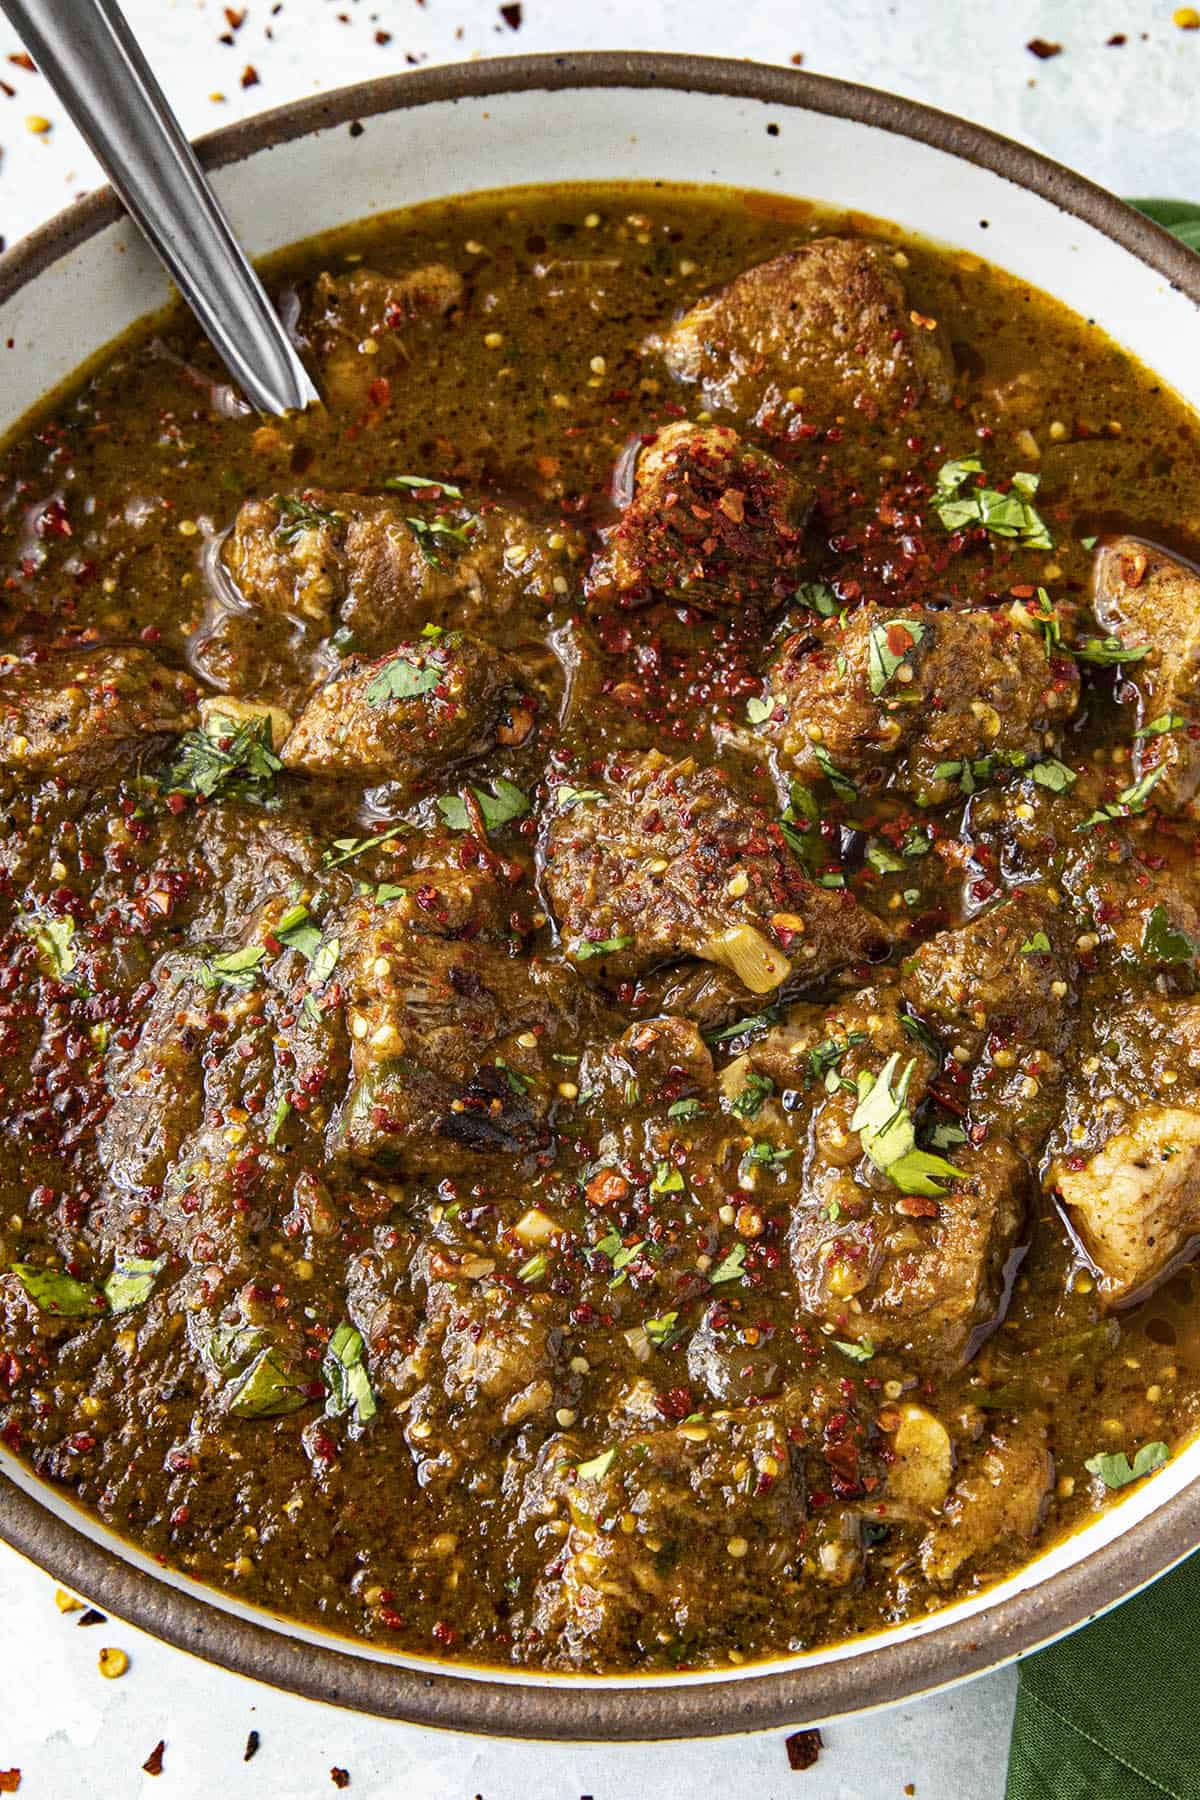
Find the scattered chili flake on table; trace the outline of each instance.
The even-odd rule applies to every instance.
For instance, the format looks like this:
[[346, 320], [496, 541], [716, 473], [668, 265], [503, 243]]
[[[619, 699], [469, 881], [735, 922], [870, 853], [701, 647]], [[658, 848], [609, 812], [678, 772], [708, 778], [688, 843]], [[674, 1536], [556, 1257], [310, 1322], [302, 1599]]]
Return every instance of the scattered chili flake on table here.
[[152, 1776], [159, 1776], [163, 1771], [163, 1757], [165, 1749], [165, 1740], [159, 1740], [142, 1765], [143, 1771]]
[[106, 1647], [99, 1652], [98, 1665], [101, 1675], [107, 1679], [117, 1679], [125, 1674], [129, 1666], [128, 1654], [120, 1648]]
[[813, 1766], [818, 1761], [823, 1742], [820, 1730], [815, 1728], [794, 1732], [784, 1741], [790, 1770], [803, 1771]]
[[21, 1785], [21, 1771], [17, 1767], [7, 1770], [0, 1770], [0, 1793], [16, 1793]]
[[1059, 43], [1050, 41], [1040, 38], [1035, 38], [1026, 44], [1027, 50], [1040, 59], [1047, 60], [1061, 53], [1063, 46]]
[[243, 1758], [243, 1762], [249, 1762], [257, 1754], [261, 1741], [259, 1732], [252, 1728], [248, 1733]]
[[501, 5], [498, 9], [503, 20], [514, 32], [520, 29], [522, 22], [522, 5], [517, 0], [513, 3]]
[[107, 1616], [96, 1609], [89, 1606], [81, 1615], [77, 1622], [79, 1627], [88, 1627], [107, 1622]]
[[242, 73], [240, 80], [243, 89], [247, 89], [259, 84], [260, 78], [256, 69], [253, 64], [247, 64]]
[[350, 1776], [347, 1770], [335, 1766], [330, 1769], [330, 1777], [333, 1784], [338, 1790], [345, 1790], [350, 1784]]
[[1193, 30], [1200, 29], [1200, 11], [1192, 7], [1179, 7], [1172, 13], [1172, 21], [1180, 30]]

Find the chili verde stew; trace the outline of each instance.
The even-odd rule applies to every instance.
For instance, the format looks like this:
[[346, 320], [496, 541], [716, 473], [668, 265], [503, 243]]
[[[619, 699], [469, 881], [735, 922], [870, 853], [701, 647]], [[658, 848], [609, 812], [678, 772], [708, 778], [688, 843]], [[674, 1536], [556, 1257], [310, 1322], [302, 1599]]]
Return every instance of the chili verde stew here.
[[437, 204], [300, 249], [273, 273], [281, 312], [322, 385], [324, 407], [271, 424], [250, 416], [186, 321], [138, 332], [11, 440], [0, 457], [0, 1048], [0, 1440], [137, 1544], [201, 1581], [380, 1644], [480, 1663], [590, 1671], [720, 1667], [846, 1637], [931, 1610], [998, 1578], [1166, 1461], [1197, 1423], [1200, 1202], [1200, 896], [1194, 799], [1200, 782], [1200, 433], [1181, 404], [1091, 325], [980, 260], [908, 239], [880, 222], [735, 192], [636, 187], [524, 191]]

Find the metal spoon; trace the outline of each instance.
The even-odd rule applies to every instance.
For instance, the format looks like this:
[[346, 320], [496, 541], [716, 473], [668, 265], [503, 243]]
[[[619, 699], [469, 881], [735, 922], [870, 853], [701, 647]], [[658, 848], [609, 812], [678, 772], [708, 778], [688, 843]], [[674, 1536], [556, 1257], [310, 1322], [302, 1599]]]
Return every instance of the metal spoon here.
[[166, 267], [239, 387], [258, 411], [279, 414], [305, 407], [319, 397], [204, 175], [195, 156], [114, 0], [0, 0], [3, 10], [108, 175], [112, 185]]

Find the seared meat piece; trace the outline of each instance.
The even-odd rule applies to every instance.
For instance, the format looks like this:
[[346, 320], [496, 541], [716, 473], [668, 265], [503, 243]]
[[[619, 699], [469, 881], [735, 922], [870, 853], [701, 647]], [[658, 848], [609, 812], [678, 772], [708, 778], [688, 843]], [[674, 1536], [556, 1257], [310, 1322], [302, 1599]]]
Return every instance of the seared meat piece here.
[[477, 639], [455, 632], [434, 639], [400, 644], [385, 657], [370, 663], [354, 657], [310, 699], [281, 751], [284, 766], [307, 774], [350, 778], [361, 782], [392, 781], [411, 791], [458, 764], [484, 754], [501, 743], [511, 746], [525, 741], [534, 726], [532, 708], [521, 694], [521, 672], [513, 661]]
[[740, 1016], [753, 1013], [758, 1003], [752, 992], [730, 971], [713, 964], [687, 962], [667, 967], [648, 975], [639, 982], [634, 1004], [639, 1013], [678, 1015], [691, 1020], [703, 1031], [718, 1030], [732, 1023]]
[[374, 1379], [392, 1403], [431, 1429], [419, 1429], [409, 1440], [415, 1455], [444, 1479], [456, 1472], [453, 1450], [461, 1435], [464, 1414], [473, 1415], [490, 1434], [543, 1413], [576, 1389], [562, 1353], [561, 1303], [547, 1293], [520, 1294], [493, 1280], [496, 1261], [484, 1245], [425, 1241], [410, 1258], [409, 1246], [365, 1251], [352, 1261], [347, 1279], [351, 1313], [365, 1340]]
[[571, 977], [538, 964], [524, 965], [491, 944], [409, 934], [409, 906], [373, 908], [365, 901], [352, 908], [342, 936], [341, 978], [353, 1048], [353, 1083], [331, 1138], [331, 1151], [357, 1162], [435, 1170], [470, 1165], [478, 1152], [516, 1153], [545, 1147], [549, 1137], [545, 1117], [553, 1088], [539, 1049], [518, 1041], [573, 1022]]
[[646, 350], [658, 353], [681, 381], [698, 384], [700, 404], [712, 410], [727, 410], [762, 427], [783, 428], [793, 419], [822, 428], [857, 410], [872, 419], [899, 414], [927, 396], [940, 403], [950, 395], [952, 368], [942, 332], [910, 308], [892, 253], [879, 244], [831, 237], [818, 239], [745, 271], [646, 342]]
[[[125, 1053], [116, 1044], [108, 1054], [106, 1076], [112, 1103], [98, 1134], [99, 1156], [108, 1179], [121, 1189], [132, 1191], [163, 1185], [184, 1144], [203, 1116], [205, 1082], [199, 1054], [207, 1039], [210, 1008], [202, 990], [193, 984], [194, 965], [188, 958], [166, 958], [155, 967], [155, 992], [132, 1051]], [[238, 995], [236, 1012], [253, 1010], [247, 996]]]
[[987, 776], [1036, 758], [1053, 745], [1058, 727], [1078, 708], [1079, 673], [1070, 658], [1049, 659], [1041, 636], [1017, 625], [1009, 614], [984, 611], [938, 612], [908, 608], [896, 613], [866, 604], [843, 619], [824, 621], [788, 639], [768, 677], [767, 703], [772, 708], [760, 732], [778, 750], [785, 767], [810, 780], [835, 772], [867, 788], [885, 783], [920, 796], [923, 803], [943, 802]]
[[[819, 1531], [801, 1541], [806, 1505], [804, 1467], [788, 1435], [794, 1413], [785, 1400], [776, 1405], [722, 1412], [699, 1428], [649, 1429], [597, 1452], [564, 1435], [549, 1438], [526, 1482], [519, 1523], [530, 1533], [556, 1518], [568, 1529], [552, 1539], [554, 1565], [535, 1590], [531, 1617], [550, 1645], [558, 1667], [608, 1667], [654, 1633], [703, 1629], [707, 1590], [715, 1613], [727, 1620], [755, 1607], [767, 1586], [802, 1573]], [[688, 1553], [681, 1562], [666, 1553], [686, 1520]], [[632, 1531], [604, 1529], [603, 1522], [615, 1518], [635, 1521]], [[706, 1588], [695, 1580], [700, 1567], [712, 1571]]]
[[419, 362], [421, 342], [431, 333], [440, 330], [461, 309], [464, 293], [461, 275], [443, 264], [432, 264], [398, 275], [386, 275], [360, 267], [344, 275], [321, 274], [314, 285], [310, 331], [322, 369], [326, 396], [331, 407], [359, 407], [368, 401], [373, 382], [403, 374], [414, 361]]
[[973, 1453], [944, 1507], [942, 1516], [923, 1541], [920, 1553], [923, 1571], [936, 1582], [948, 1583], [965, 1564], [984, 1561], [991, 1552], [1010, 1559], [1014, 1544], [1034, 1539], [1038, 1531], [1054, 1479], [1054, 1463], [1047, 1444], [1046, 1428], [1037, 1420], [1003, 1426], [988, 1437]]
[[[830, 1006], [801, 1005], [790, 1009], [782, 1024], [755, 1040], [718, 1075], [725, 1098], [775, 1149], [789, 1152], [782, 1166], [783, 1190], [792, 1211], [789, 1243], [799, 1302], [803, 1310], [835, 1326], [837, 1336], [903, 1347], [930, 1361], [953, 1364], [965, 1358], [1003, 1313], [1028, 1210], [1031, 1181], [1025, 1162], [1001, 1136], [989, 1136], [980, 1147], [954, 1141], [940, 1160], [917, 1146], [918, 1120], [938, 1065], [927, 1046], [906, 1030], [897, 987], [880, 984]], [[878, 1102], [859, 1112], [882, 1081]]]
[[[1132, 648], [1150, 645], [1149, 655], [1126, 666], [1125, 677], [1137, 687], [1137, 729], [1158, 723], [1159, 730], [1134, 742], [1134, 772], [1141, 779], [1160, 769], [1153, 790], [1153, 805], [1165, 811], [1181, 811], [1190, 806], [1200, 785], [1200, 572], [1149, 545], [1127, 536], [1098, 548], [1094, 565], [1093, 608], [1101, 628]], [[1175, 715], [1180, 722], [1164, 730]]]
[[687, 1367], [689, 1380], [696, 1390], [722, 1406], [734, 1406], [754, 1402], [778, 1391], [781, 1381], [779, 1355], [770, 1342], [746, 1343], [737, 1318], [723, 1302], [719, 1301], [710, 1307], [687, 1341]]
[[629, 1026], [614, 1043], [586, 1051], [580, 1061], [579, 1084], [589, 1096], [589, 1106], [598, 1103], [601, 1112], [618, 1111], [631, 1082], [665, 1108], [675, 1101], [711, 1092], [715, 1083], [712, 1056], [695, 1023], [683, 1017], [660, 1016]]
[[161, 665], [147, 650], [132, 647], [49, 653], [33, 659], [0, 658], [0, 759], [10, 772], [92, 783], [127, 769], [138, 753], [161, 747], [153, 742], [196, 725], [197, 684], [187, 674]]
[[922, 943], [903, 965], [901, 985], [905, 1000], [952, 1045], [965, 1045], [974, 1057], [988, 1040], [1017, 1050], [1039, 1047], [1052, 1052], [1061, 1049], [1074, 1003], [1078, 966], [1074, 945], [1075, 931], [1069, 914], [1031, 889], [1017, 889], [1011, 898], [981, 913], [962, 927], [939, 933]]
[[[847, 1166], [857, 1135], [847, 1131], [851, 1148], [836, 1148], [837, 1131], [818, 1138], [805, 1173], [805, 1196], [793, 1212], [790, 1250], [802, 1309], [837, 1326], [839, 1335], [913, 1349], [948, 1365], [967, 1360], [1003, 1315], [1015, 1270], [1025, 1245], [1024, 1230], [1030, 1210], [1032, 1181], [1025, 1161], [1004, 1139], [990, 1135], [981, 1146], [953, 1145], [951, 1162], [962, 1174], [940, 1198], [909, 1198], [875, 1170], [865, 1179]], [[847, 1111], [840, 1093], [823, 1110]]]
[[1079, 926], [1058, 900], [1033, 889], [1016, 889], [1010, 898], [987, 909], [966, 924], [928, 938], [903, 965], [901, 988], [908, 1003], [940, 1036], [954, 1057], [948, 1066], [960, 1103], [969, 1100], [974, 1121], [1009, 1139], [1026, 1158], [1036, 1159], [1061, 1112], [1065, 1071], [1063, 1060], [1077, 1022], [1080, 973], [1075, 941]]
[[221, 552], [223, 565], [239, 596], [238, 602], [218, 600], [196, 639], [195, 655], [210, 680], [241, 691], [260, 682], [264, 655], [295, 671], [289, 694], [307, 687], [317, 644], [340, 625], [358, 654], [379, 655], [429, 623], [476, 629], [485, 621], [501, 620], [521, 601], [547, 606], [573, 586], [572, 566], [583, 556], [581, 535], [571, 528], [540, 525], [492, 502], [466, 505], [434, 482], [395, 498], [313, 490], [244, 502]]
[[633, 496], [588, 574], [589, 593], [633, 607], [661, 596], [706, 610], [775, 609], [789, 597], [799, 581], [806, 499], [796, 479], [765, 453], [745, 443], [729, 428], [680, 422], [663, 429], [638, 458]]
[[549, 825], [544, 880], [571, 961], [607, 982], [620, 982], [660, 962], [692, 957], [729, 967], [754, 994], [770, 993], [789, 977], [814, 979], [831, 970], [879, 955], [886, 947], [885, 930], [848, 895], [810, 884], [787, 847], [776, 824], [733, 792], [721, 771], [651, 753], [629, 764], [615, 764], [609, 795], [558, 814]]
[[[291, 997], [305, 977], [308, 962], [299, 950], [282, 945], [273, 958], [265, 943], [289, 908], [279, 898], [252, 920], [238, 949], [208, 956], [165, 956], [152, 971], [154, 994], [130, 1051], [113, 1039], [105, 1069], [112, 1102], [98, 1134], [97, 1151], [110, 1190], [105, 1235], [118, 1247], [148, 1235], [193, 1263], [217, 1263], [228, 1281], [243, 1278], [254, 1264], [254, 1236], [271, 1219], [281, 1220], [288, 1186], [286, 1146], [323, 1127], [332, 1094], [344, 1087], [347, 1059], [337, 1014], [298, 1008]], [[230, 965], [229, 958], [258, 951], [258, 959]]]
[[1071, 1223], [1099, 1274], [1098, 1291], [1109, 1305], [1124, 1305], [1146, 1293], [1167, 1272], [1181, 1254], [1200, 1241], [1200, 1110], [1152, 1102], [1135, 1110], [1126, 1125], [1089, 1158], [1068, 1155], [1052, 1164], [1047, 1181], [1059, 1194]]
[[1061, 884], [1086, 922], [1086, 928], [1111, 955], [1132, 968], [1158, 969], [1190, 981], [1195, 967], [1196, 947], [1200, 947], [1200, 896], [1196, 882], [1196, 845], [1189, 827], [1146, 830], [1147, 821], [1135, 819], [1128, 824], [1118, 821], [1084, 833], [1073, 833], [1067, 841]]

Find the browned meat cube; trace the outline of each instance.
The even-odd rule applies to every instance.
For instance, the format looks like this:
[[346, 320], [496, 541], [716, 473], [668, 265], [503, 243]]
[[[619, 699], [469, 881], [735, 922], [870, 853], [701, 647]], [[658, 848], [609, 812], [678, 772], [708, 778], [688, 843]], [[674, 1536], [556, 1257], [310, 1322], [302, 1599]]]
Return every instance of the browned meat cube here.
[[361, 782], [392, 781], [411, 791], [456, 765], [498, 747], [524, 743], [533, 729], [533, 709], [522, 693], [518, 665], [479, 640], [458, 632], [400, 645], [385, 657], [370, 663], [354, 657], [309, 700], [280, 752], [285, 767], [312, 775], [345, 776]]
[[0, 658], [0, 759], [11, 772], [92, 783], [127, 768], [138, 753], [155, 750], [154, 740], [185, 731], [196, 724], [197, 685], [192, 677], [163, 665], [142, 648], [99, 648], [87, 651], [56, 652], [28, 659]]
[[657, 752], [616, 767], [605, 799], [579, 804], [552, 819], [547, 839], [545, 881], [570, 960], [587, 972], [617, 983], [659, 963], [691, 957], [729, 967], [754, 995], [772, 991], [788, 978], [810, 979], [885, 952], [886, 932], [848, 893], [827, 890], [807, 881], [776, 825], [756, 807], [737, 796], [720, 770], [699, 768], [689, 759], [673, 765]]
[[[605, 1667], [657, 1633], [702, 1628], [705, 1590], [717, 1597], [723, 1618], [753, 1607], [771, 1583], [805, 1573], [806, 1551], [801, 1532], [806, 1510], [804, 1466], [787, 1433], [795, 1412], [785, 1400], [778, 1404], [722, 1413], [701, 1425], [645, 1431], [600, 1448], [585, 1449], [573, 1438], [556, 1435], [548, 1440], [525, 1484], [520, 1520], [532, 1532], [557, 1518], [568, 1530], [554, 1539], [554, 1569], [540, 1580], [533, 1596], [532, 1619], [553, 1645], [559, 1667]], [[688, 1525], [688, 1551], [682, 1560], [669, 1552], [683, 1517]], [[605, 1520], [634, 1520], [633, 1530], [603, 1529]], [[700, 1569], [712, 1572], [709, 1584], [696, 1580]]]
[[1180, 811], [1190, 806], [1200, 786], [1200, 572], [1135, 538], [1124, 537], [1100, 547], [1095, 556], [1093, 606], [1100, 627], [1132, 648], [1150, 645], [1148, 655], [1127, 665], [1126, 676], [1138, 689], [1137, 728], [1157, 728], [1135, 741], [1134, 770], [1138, 779], [1154, 775], [1153, 804], [1164, 811]]
[[769, 675], [761, 734], [780, 751], [787, 767], [807, 779], [836, 776], [865, 787], [889, 784], [936, 804], [1038, 756], [1054, 743], [1056, 730], [1078, 708], [1079, 674], [1070, 658], [1049, 659], [1041, 635], [1018, 626], [1008, 614], [983, 611], [937, 612], [907, 608], [895, 613], [867, 604], [843, 619], [822, 622], [788, 639]]
[[[147, 1234], [190, 1262], [219, 1265], [227, 1281], [249, 1273], [256, 1259], [255, 1237], [280, 1206], [288, 1138], [322, 1129], [334, 1096], [345, 1087], [348, 1059], [339, 1015], [295, 1007], [291, 997], [310, 966], [301, 951], [271, 937], [290, 907], [278, 896], [249, 922], [238, 945], [205, 956], [169, 954], [152, 971], [153, 996], [128, 1051], [114, 1038], [106, 1058], [106, 1083], [112, 1102], [98, 1134], [97, 1150], [111, 1195], [105, 1229], [117, 1245]], [[302, 1113], [291, 1104], [298, 1093], [305, 1097]]]
[[99, 1156], [108, 1180], [121, 1189], [134, 1190], [163, 1185], [183, 1145], [203, 1116], [205, 1082], [200, 1054], [208, 1035], [209, 1006], [202, 990], [191, 983], [189, 962], [166, 959], [154, 967], [155, 992], [132, 1051], [126, 1053], [115, 1045], [109, 1052], [106, 1072], [111, 1104], [98, 1133]]
[[730, 428], [679, 423], [665, 429], [639, 454], [633, 496], [588, 575], [589, 593], [600, 598], [614, 596], [629, 607], [663, 596], [707, 610], [771, 609], [782, 605], [799, 582], [806, 500], [795, 478], [763, 452], [742, 442]]
[[1052, 1052], [1061, 1049], [1075, 1003], [1078, 968], [1074, 947], [1075, 929], [1069, 914], [1033, 890], [1019, 889], [1006, 901], [983, 912], [964, 925], [928, 938], [903, 965], [901, 984], [906, 1001], [953, 1046], [965, 1046], [974, 1057], [986, 1041], [1016, 1049], [1037, 1046]]
[[582, 539], [574, 528], [542, 525], [489, 501], [468, 505], [433, 481], [396, 498], [314, 490], [245, 501], [221, 550], [223, 569], [236, 591], [236, 599], [217, 595], [193, 645], [197, 661], [211, 681], [241, 693], [258, 687], [265, 659], [290, 671], [284, 694], [297, 698], [311, 684], [318, 644], [339, 627], [357, 654], [378, 656], [428, 624], [476, 629], [483, 621], [501, 621], [519, 600], [548, 607], [576, 584], [574, 567], [582, 558]]
[[[955, 1144], [950, 1156], [961, 1177], [940, 1180], [950, 1188], [938, 1197], [905, 1195], [876, 1170], [866, 1180], [848, 1165], [858, 1134], [823, 1131], [818, 1121], [815, 1149], [805, 1170], [805, 1196], [793, 1210], [790, 1249], [802, 1309], [837, 1326], [838, 1336], [908, 1349], [949, 1365], [967, 1360], [1004, 1314], [1029, 1215], [1033, 1180], [1024, 1159], [1001, 1137], [988, 1137], [980, 1147]], [[823, 1110], [845, 1111], [840, 1093]], [[849, 1138], [849, 1145], [838, 1145], [839, 1134]]]
[[942, 1514], [920, 1546], [921, 1565], [926, 1575], [939, 1583], [949, 1582], [967, 1564], [984, 1565], [990, 1553], [1009, 1560], [1016, 1544], [1034, 1539], [1039, 1528], [1054, 1478], [1054, 1463], [1047, 1444], [1046, 1428], [1040, 1421], [1032, 1420], [1003, 1427], [989, 1436], [973, 1453], [943, 1508]]
[[1200, 1242], [1200, 1109], [1154, 1101], [1136, 1109], [1123, 1127], [1089, 1158], [1073, 1155], [1058, 1159], [1049, 1170], [1048, 1182], [1059, 1194], [1072, 1225], [1099, 1274], [1098, 1289], [1107, 1305], [1125, 1305], [1145, 1295], [1177, 1262], [1180, 1255]]
[[949, 397], [953, 373], [943, 334], [933, 322], [910, 309], [893, 253], [878, 244], [833, 237], [818, 239], [745, 271], [646, 342], [647, 350], [660, 354], [680, 381], [697, 384], [701, 404], [712, 410], [728, 410], [763, 427], [782, 428], [794, 419], [823, 429], [857, 410], [872, 419], [897, 415], [927, 396], [940, 403]]
[[484, 941], [456, 941], [409, 932], [411, 909], [406, 896], [397, 907], [373, 907], [367, 899], [349, 909], [342, 931], [339, 975], [353, 1050], [353, 1083], [331, 1134], [331, 1151], [352, 1161], [437, 1170], [471, 1165], [477, 1153], [535, 1150], [549, 1140], [545, 1121], [555, 1081], [539, 1046], [542, 1034], [579, 1025], [574, 983], [560, 971], [515, 961], [506, 951]]
[[661, 1016], [630, 1025], [615, 1042], [585, 1052], [580, 1063], [579, 1084], [601, 1108], [614, 1107], [618, 1109], [631, 1081], [664, 1108], [674, 1101], [710, 1092], [714, 1086], [713, 1058], [696, 1025], [688, 1018]]
[[1084, 929], [1121, 964], [1176, 973], [1190, 982], [1200, 944], [1200, 896], [1196, 882], [1196, 844], [1186, 827], [1145, 832], [1144, 821], [1132, 820], [1128, 826], [1119, 821], [1085, 833], [1072, 833], [1067, 843], [1061, 883], [1086, 922]]
[[420, 346], [430, 333], [442, 330], [461, 310], [464, 292], [461, 275], [444, 265], [432, 264], [398, 275], [386, 275], [360, 267], [345, 275], [322, 274], [315, 283], [310, 331], [322, 369], [326, 396], [331, 407], [359, 407], [368, 401], [372, 384], [381, 377], [394, 378], [419, 360]]

